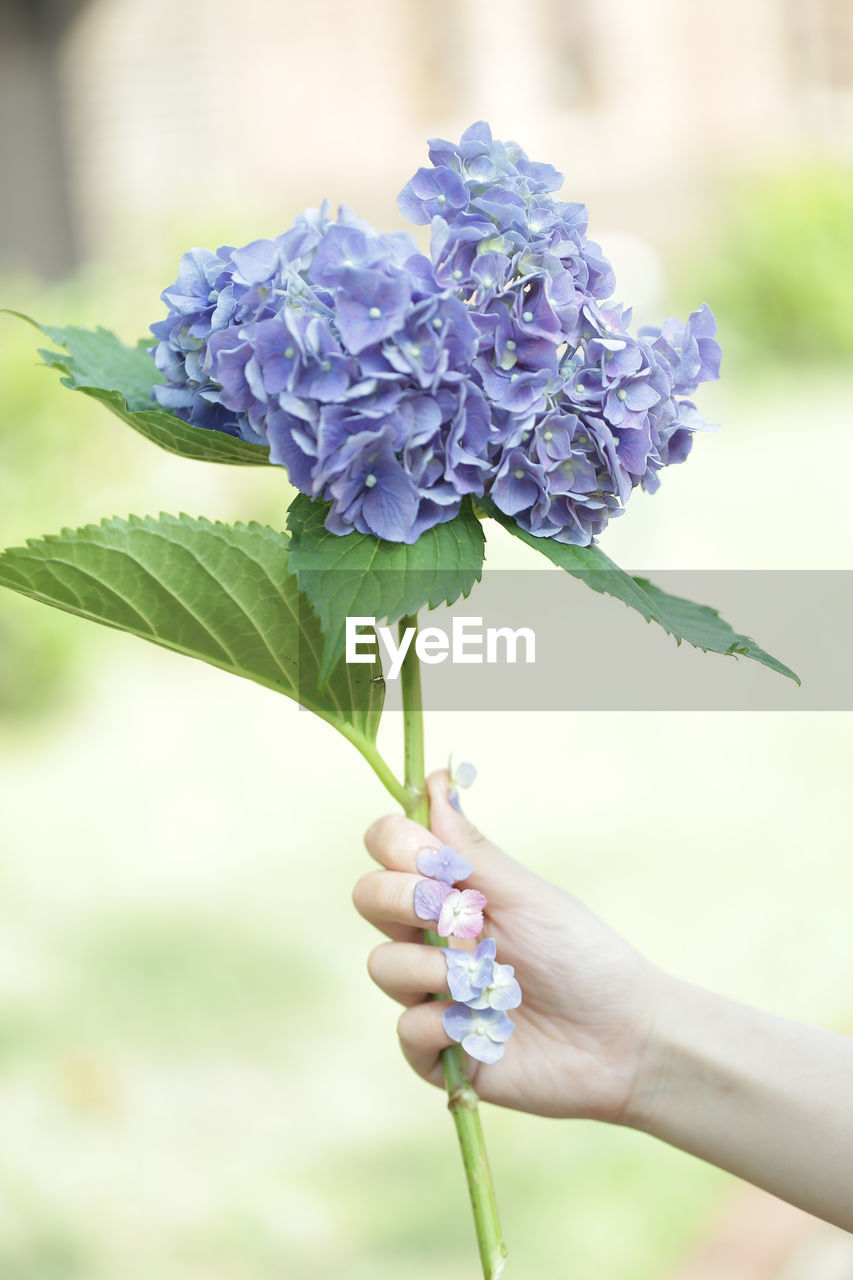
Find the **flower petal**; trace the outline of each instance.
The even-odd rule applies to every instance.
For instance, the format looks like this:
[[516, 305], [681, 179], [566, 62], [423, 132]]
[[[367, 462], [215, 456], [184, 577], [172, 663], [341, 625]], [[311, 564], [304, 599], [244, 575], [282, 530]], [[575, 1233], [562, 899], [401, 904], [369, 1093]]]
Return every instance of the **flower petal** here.
[[483, 911], [487, 903], [487, 897], [475, 890], [462, 890], [450, 889], [442, 903], [436, 931], [443, 937], [455, 936], [465, 938], [472, 938], [478, 936], [484, 925]]
[[451, 846], [445, 844], [438, 849], [424, 848], [417, 855], [416, 866], [423, 874], [441, 880], [445, 883], [451, 885], [457, 881], [466, 879], [473, 873], [473, 866], [466, 858], [455, 852]]
[[463, 1037], [461, 1044], [466, 1053], [477, 1060], [487, 1064], [492, 1064], [500, 1059], [506, 1050], [504, 1044], [496, 1042], [484, 1035], [471, 1034]]
[[452, 891], [449, 885], [434, 879], [419, 881], [414, 890], [414, 910], [419, 919], [427, 921], [438, 921], [442, 910], [444, 900]]

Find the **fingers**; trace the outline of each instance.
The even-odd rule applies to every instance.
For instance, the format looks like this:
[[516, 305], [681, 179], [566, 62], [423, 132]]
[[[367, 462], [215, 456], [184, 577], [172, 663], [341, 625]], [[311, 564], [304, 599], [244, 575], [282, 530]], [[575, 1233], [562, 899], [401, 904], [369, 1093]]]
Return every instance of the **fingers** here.
[[425, 782], [430, 802], [430, 826], [442, 842], [448, 843], [473, 861], [475, 855], [479, 854], [479, 860], [489, 864], [499, 852], [463, 813], [450, 803], [451, 779], [447, 770], [438, 770], [429, 775]]
[[467, 817], [450, 803], [451, 779], [446, 769], [431, 773], [426, 781], [430, 804], [430, 824], [433, 832], [440, 842], [449, 844], [471, 862], [475, 870], [468, 883], [486, 893], [493, 905], [517, 899], [520, 879], [524, 876], [523, 868], [488, 840]]
[[423, 944], [390, 942], [381, 944], [370, 953], [367, 964], [369, 974], [378, 987], [392, 998], [407, 1006], [422, 1002], [429, 994], [448, 993], [447, 964], [444, 956], [439, 949]]
[[378, 927], [388, 924], [402, 925], [423, 931], [427, 923], [417, 916], [414, 909], [414, 887], [425, 878], [419, 875], [392, 871], [377, 870], [365, 874], [356, 884], [353, 891], [353, 902], [360, 915]]
[[432, 1001], [414, 1005], [402, 1014], [397, 1025], [398, 1035], [403, 1053], [409, 1063], [417, 1073], [434, 1084], [441, 1086], [443, 1082], [443, 1073], [439, 1057], [440, 1051], [453, 1043], [443, 1028], [441, 1018], [446, 1005], [445, 1001]]
[[466, 817], [455, 809], [449, 802], [450, 777], [445, 769], [432, 774], [426, 781], [430, 799], [432, 832], [400, 814], [387, 815], [374, 822], [365, 834], [365, 843], [369, 853], [388, 870], [415, 872], [418, 852], [426, 848], [437, 848], [445, 842], [469, 859], [475, 870], [466, 883], [483, 891], [490, 897], [495, 893], [506, 896], [519, 872], [519, 865], [489, 842]]
[[378, 819], [368, 829], [364, 837], [366, 848], [373, 858], [389, 870], [415, 872], [418, 852], [426, 848], [439, 848], [442, 841], [419, 824], [401, 814], [391, 814]]

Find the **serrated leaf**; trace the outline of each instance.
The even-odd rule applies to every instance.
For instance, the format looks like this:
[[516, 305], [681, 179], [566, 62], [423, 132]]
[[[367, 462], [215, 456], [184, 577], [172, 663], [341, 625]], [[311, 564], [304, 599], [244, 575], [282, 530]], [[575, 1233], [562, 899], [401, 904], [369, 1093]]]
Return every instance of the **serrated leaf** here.
[[680, 644], [684, 641], [706, 652], [710, 651], [725, 655], [747, 657], [793, 680], [799, 685], [801, 681], [792, 670], [761, 648], [749, 637], [738, 633], [712, 608], [667, 593], [646, 579], [629, 575], [596, 546], [578, 547], [557, 542], [550, 538], [537, 537], [521, 528], [489, 499], [480, 499], [479, 504], [484, 511], [515, 536], [597, 592], [609, 594], [636, 610], [648, 621], [655, 621]]
[[139, 433], [168, 451], [189, 459], [236, 465], [268, 465], [268, 448], [223, 433], [194, 427], [152, 401], [152, 387], [164, 381], [147, 350], [153, 340], [142, 338], [135, 347], [127, 347], [111, 332], [100, 327], [92, 330], [71, 326], [66, 327], [44, 326], [21, 313], [9, 312], [32, 324], [62, 349], [39, 349], [45, 364], [62, 372], [62, 384], [96, 399]]
[[41, 539], [0, 553], [0, 584], [55, 607], [124, 631], [244, 677], [293, 698], [335, 726], [356, 745], [375, 742], [384, 694], [380, 665], [337, 665], [323, 691], [318, 687], [322, 637], [318, 621], [288, 568], [288, 536], [257, 524], [232, 526], [184, 516], [152, 518], [115, 519]]
[[369, 616], [393, 622], [427, 605], [430, 609], [468, 595], [482, 573], [485, 543], [482, 527], [468, 501], [453, 520], [433, 527], [411, 545], [390, 542], [355, 532], [341, 537], [328, 532], [323, 525], [329, 506], [299, 494], [290, 506], [287, 523], [292, 537], [290, 571], [296, 574], [299, 587], [315, 608], [321, 623], [325, 640], [320, 676], [321, 684], [344, 650], [346, 616]]

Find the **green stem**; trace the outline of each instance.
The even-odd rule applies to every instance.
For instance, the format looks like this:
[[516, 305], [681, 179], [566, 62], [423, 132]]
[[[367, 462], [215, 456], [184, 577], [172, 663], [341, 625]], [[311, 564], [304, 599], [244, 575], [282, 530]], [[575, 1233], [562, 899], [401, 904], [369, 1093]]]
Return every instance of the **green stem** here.
[[398, 779], [374, 743], [368, 741], [357, 731], [348, 732], [348, 727], [335, 720], [335, 726], [356, 748], [371, 767], [388, 792], [401, 807], [408, 813], [412, 812], [414, 797]]
[[[497, 1280], [505, 1267], [506, 1247], [502, 1238], [492, 1180], [478, 1110], [478, 1096], [466, 1075], [464, 1053], [458, 1044], [442, 1050], [441, 1057], [448, 1097], [448, 1107], [453, 1117], [462, 1154], [483, 1272], [485, 1280]], [[411, 816], [425, 827], [429, 827], [429, 801], [425, 787], [423, 708], [419, 664], [413, 640], [406, 654], [400, 674], [404, 720], [405, 779], [408, 796], [418, 798], [406, 807]], [[399, 629], [401, 637], [406, 628], [414, 626], [417, 637], [417, 614], [400, 618]], [[433, 946], [444, 946], [446, 941], [433, 931], [426, 930], [424, 939]]]

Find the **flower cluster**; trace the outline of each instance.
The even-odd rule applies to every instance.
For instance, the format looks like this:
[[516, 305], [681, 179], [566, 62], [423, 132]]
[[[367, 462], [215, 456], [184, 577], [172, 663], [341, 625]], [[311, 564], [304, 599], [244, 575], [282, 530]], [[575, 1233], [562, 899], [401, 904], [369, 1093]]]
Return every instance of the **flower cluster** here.
[[[442, 948], [448, 967], [448, 985], [453, 1002], [443, 1014], [442, 1022], [446, 1033], [473, 1057], [485, 1063], [493, 1063], [503, 1056], [505, 1043], [515, 1028], [506, 1011], [517, 1007], [521, 1002], [521, 991], [512, 966], [497, 963], [494, 939], [488, 938], [481, 941], [474, 951]], [[446, 844], [438, 849], [424, 849], [418, 855], [416, 865], [422, 874], [431, 878], [417, 883], [414, 898], [415, 912], [421, 920], [436, 922], [436, 931], [443, 937], [474, 938], [483, 930], [486, 897], [475, 890], [458, 890], [453, 887], [458, 880], [466, 879], [473, 871], [471, 864]]]
[[588, 545], [638, 486], [654, 491], [661, 466], [685, 459], [695, 431], [706, 424], [688, 397], [700, 382], [718, 376], [720, 354], [711, 311], [704, 305], [685, 322], [629, 334], [630, 313], [608, 301], [615, 287], [612, 268], [586, 232], [586, 208], [554, 198], [563, 178], [551, 165], [531, 162], [516, 144], [497, 141], [483, 122], [469, 128], [458, 143], [430, 141], [431, 167], [420, 168], [399, 195], [400, 209], [415, 223], [431, 225], [430, 255], [422, 255], [407, 234], [379, 234], [344, 208], [334, 221], [325, 206], [298, 217], [290, 230], [275, 239], [185, 254], [175, 284], [163, 293], [169, 317], [153, 326], [155, 360], [166, 381], [153, 392], [161, 404], [193, 424], [269, 445], [271, 462], [284, 465], [294, 486], [330, 504], [325, 526], [336, 535], [356, 530], [406, 544], [457, 514], [466, 495], [491, 497], [498, 507], [535, 535]]
[[448, 845], [442, 845], [438, 850], [424, 849], [418, 856], [417, 865], [422, 874], [431, 878], [418, 882], [414, 892], [414, 909], [419, 918], [428, 921], [436, 921], [436, 932], [442, 937], [456, 936], [464, 938], [474, 938], [482, 931], [484, 922], [483, 910], [486, 905], [486, 897], [474, 889], [458, 890], [453, 887], [457, 880], [467, 879], [473, 869], [471, 864]]

